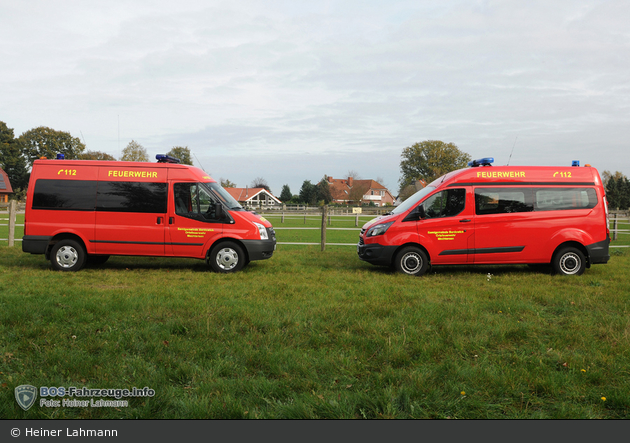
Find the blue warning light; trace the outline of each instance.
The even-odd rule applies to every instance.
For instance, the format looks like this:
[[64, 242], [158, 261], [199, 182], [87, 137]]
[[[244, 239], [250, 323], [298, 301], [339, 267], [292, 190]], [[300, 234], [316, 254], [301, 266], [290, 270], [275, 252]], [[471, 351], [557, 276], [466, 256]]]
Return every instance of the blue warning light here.
[[180, 159], [167, 155], [161, 154], [157, 154], [156, 157], [158, 163], [171, 163], [178, 164], [181, 162]]
[[486, 157], [488, 158], [484, 158], [475, 160], [468, 162], [468, 166], [471, 167], [486, 166], [490, 166], [494, 162], [494, 158], [490, 157]]

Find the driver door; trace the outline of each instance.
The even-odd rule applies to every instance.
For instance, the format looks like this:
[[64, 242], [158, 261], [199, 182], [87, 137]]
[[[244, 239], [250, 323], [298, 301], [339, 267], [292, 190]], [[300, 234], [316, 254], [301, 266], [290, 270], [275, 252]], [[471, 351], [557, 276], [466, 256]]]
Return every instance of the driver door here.
[[417, 228], [421, 243], [426, 247], [430, 255], [432, 264], [464, 264], [472, 261], [471, 251], [474, 247], [474, 202], [471, 188], [451, 188], [435, 193], [424, 200], [422, 204], [424, 217], [417, 221]]
[[215, 212], [217, 199], [206, 187], [199, 183], [183, 182], [185, 183], [172, 183], [171, 196], [169, 200], [169, 214], [168, 233], [173, 256], [203, 258], [208, 245], [213, 243], [215, 239], [221, 236], [223, 231], [223, 224]]

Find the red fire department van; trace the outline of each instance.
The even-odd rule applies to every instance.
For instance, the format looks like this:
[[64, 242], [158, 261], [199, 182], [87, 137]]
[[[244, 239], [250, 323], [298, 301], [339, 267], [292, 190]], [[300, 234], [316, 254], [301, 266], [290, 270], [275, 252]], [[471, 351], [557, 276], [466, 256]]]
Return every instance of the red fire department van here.
[[87, 263], [102, 264], [112, 255], [183, 257], [205, 259], [214, 271], [225, 273], [236, 272], [252, 260], [269, 259], [276, 249], [275, 232], [270, 223], [262, 217], [245, 210], [213, 179], [196, 167], [179, 164], [179, 160], [163, 155], [157, 155], [158, 163], [104, 161], [64, 160], [61, 154], [57, 160], [35, 160], [32, 170], [28, 190], [22, 247], [24, 252], [45, 255], [55, 269], [63, 271], [77, 271]]
[[509, 264], [551, 264], [557, 274], [580, 275], [593, 264], [606, 263], [609, 259], [609, 234], [605, 193], [599, 173], [591, 166], [579, 167], [579, 162], [574, 161], [572, 167], [544, 167], [492, 166], [492, 157], [469, 162], [469, 167], [451, 172], [437, 179], [405, 201], [390, 213], [366, 223], [362, 228], [357, 250], [360, 259], [375, 265], [389, 265], [403, 273], [420, 276], [432, 265]]

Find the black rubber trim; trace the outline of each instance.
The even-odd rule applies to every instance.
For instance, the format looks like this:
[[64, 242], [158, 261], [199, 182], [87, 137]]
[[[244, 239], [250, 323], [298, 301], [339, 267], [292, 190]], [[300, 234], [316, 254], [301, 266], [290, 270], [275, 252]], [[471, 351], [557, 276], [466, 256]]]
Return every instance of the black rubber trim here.
[[456, 255], [479, 254], [485, 254], [504, 253], [521, 252], [526, 246], [515, 246], [513, 247], [499, 247], [491, 248], [469, 249], [447, 250], [441, 252], [439, 255]]

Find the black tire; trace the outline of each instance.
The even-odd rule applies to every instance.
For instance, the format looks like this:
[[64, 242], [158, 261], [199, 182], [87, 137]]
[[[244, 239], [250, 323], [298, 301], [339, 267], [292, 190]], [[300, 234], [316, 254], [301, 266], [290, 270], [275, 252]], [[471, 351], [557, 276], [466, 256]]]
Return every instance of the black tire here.
[[98, 266], [102, 265], [107, 262], [110, 256], [108, 255], [94, 255], [90, 254], [89, 256], [88, 254], [86, 261], [86, 265], [91, 266]]
[[584, 271], [586, 267], [586, 259], [582, 251], [574, 247], [566, 247], [559, 250], [554, 256], [552, 261], [552, 265], [555, 273], [561, 275], [581, 275]]
[[233, 242], [222, 242], [211, 249], [208, 259], [208, 263], [215, 272], [224, 273], [233, 273], [242, 269], [248, 261], [242, 248], [237, 244]]
[[54, 269], [59, 271], [74, 272], [79, 270], [84, 267], [87, 255], [83, 246], [77, 241], [69, 239], [63, 239], [54, 244], [51, 250], [50, 259], [52, 265]]
[[532, 271], [542, 273], [549, 273], [551, 269], [549, 263], [538, 263], [534, 264], [529, 264], [527, 265]]
[[398, 254], [396, 255], [394, 263], [394, 268], [399, 272], [410, 275], [417, 276], [423, 275], [429, 269], [429, 261], [425, 252], [420, 248], [412, 246], [408, 246], [400, 250]]

